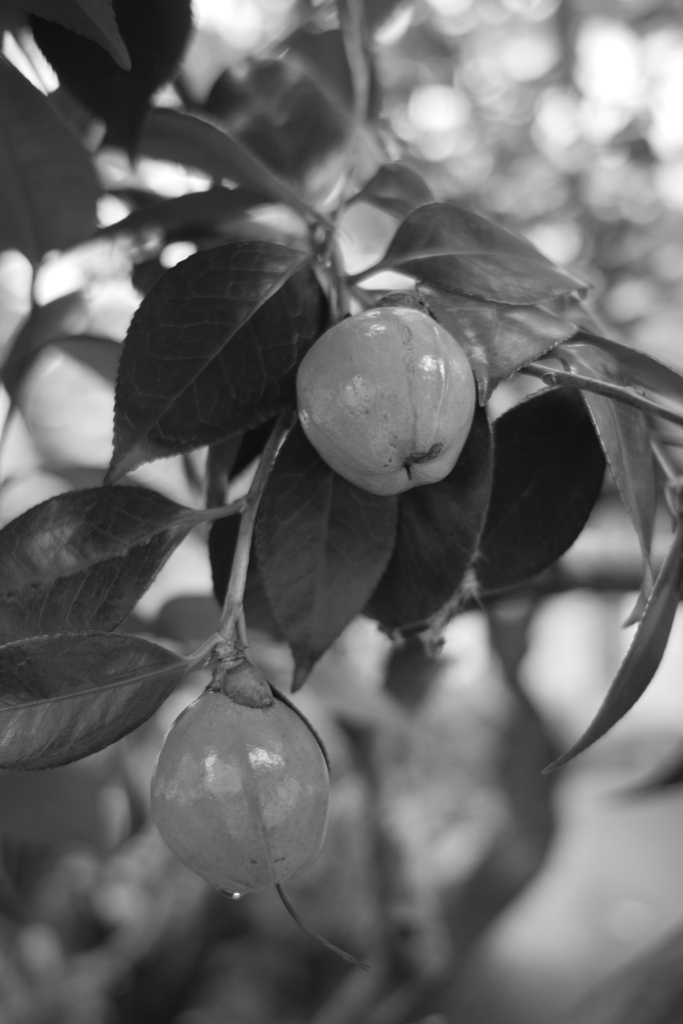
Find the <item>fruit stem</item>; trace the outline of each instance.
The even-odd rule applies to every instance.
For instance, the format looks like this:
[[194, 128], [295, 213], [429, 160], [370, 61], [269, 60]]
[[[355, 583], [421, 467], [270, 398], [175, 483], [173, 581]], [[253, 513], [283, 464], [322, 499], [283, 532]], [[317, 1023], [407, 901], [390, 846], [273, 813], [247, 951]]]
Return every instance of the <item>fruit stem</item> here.
[[234, 642], [236, 635], [236, 627], [242, 613], [243, 600], [254, 528], [260, 500], [269, 474], [280, 446], [290, 428], [292, 417], [292, 410], [288, 408], [280, 414], [262, 453], [253, 481], [244, 504], [231, 572], [224, 603], [219, 631], [221, 637], [230, 642]]
[[349, 964], [360, 967], [364, 970], [370, 970], [369, 965], [358, 960], [350, 954], [341, 949], [306, 925], [302, 920], [285, 894], [280, 884], [276, 884], [276, 888], [282, 902], [288, 912], [298, 926], [308, 935], [320, 943], [326, 948], [333, 952]]

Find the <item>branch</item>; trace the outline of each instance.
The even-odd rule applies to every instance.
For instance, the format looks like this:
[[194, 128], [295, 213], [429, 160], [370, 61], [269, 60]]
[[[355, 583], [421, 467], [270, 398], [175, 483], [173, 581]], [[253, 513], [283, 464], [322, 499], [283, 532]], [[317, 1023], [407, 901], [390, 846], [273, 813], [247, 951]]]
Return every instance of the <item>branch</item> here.
[[607, 397], [683, 426], [683, 414], [670, 410], [641, 394], [633, 388], [615, 384], [567, 371], [551, 369], [541, 364], [533, 362], [522, 368], [519, 372], [539, 379], [549, 387], [561, 385], [572, 387]]
[[292, 417], [291, 409], [287, 409], [279, 416], [262, 454], [258, 467], [244, 505], [231, 573], [223, 608], [219, 632], [222, 637], [229, 642], [233, 641], [241, 614], [252, 540], [257, 512], [266, 481], [275, 459], [277, 452], [289, 429]]

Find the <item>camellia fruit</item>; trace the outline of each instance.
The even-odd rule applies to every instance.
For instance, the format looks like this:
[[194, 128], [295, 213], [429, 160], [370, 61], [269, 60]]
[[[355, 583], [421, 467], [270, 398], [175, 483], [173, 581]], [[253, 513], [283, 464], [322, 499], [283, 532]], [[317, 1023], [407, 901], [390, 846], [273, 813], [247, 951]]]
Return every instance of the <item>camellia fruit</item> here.
[[320, 337], [302, 360], [297, 377], [298, 416], [309, 441], [332, 469], [357, 486], [379, 495], [397, 494], [414, 487], [437, 482], [449, 474], [460, 455], [472, 423], [476, 401], [475, 379], [464, 351], [456, 339], [427, 314], [418, 309], [387, 305], [368, 310], [338, 323]]
[[[155, 766], [152, 783], [152, 813], [161, 834], [182, 862], [228, 895], [238, 895], [277, 884], [309, 867], [318, 856], [324, 837], [328, 818], [329, 778], [327, 763], [318, 739], [303, 717], [275, 695], [258, 707], [219, 690], [208, 689], [178, 717], [165, 740]], [[253, 682], [262, 688], [265, 680], [254, 666], [245, 661], [232, 671], [234, 688], [248, 693]]]

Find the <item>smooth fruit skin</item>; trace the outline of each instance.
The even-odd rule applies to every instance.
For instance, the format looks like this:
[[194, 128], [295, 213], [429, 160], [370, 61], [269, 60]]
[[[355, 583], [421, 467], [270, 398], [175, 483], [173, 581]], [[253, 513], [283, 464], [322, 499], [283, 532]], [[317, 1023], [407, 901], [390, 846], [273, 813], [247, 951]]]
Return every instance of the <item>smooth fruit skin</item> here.
[[309, 867], [318, 855], [324, 839], [328, 815], [329, 773], [318, 741], [303, 719], [279, 699], [264, 709], [238, 704], [222, 692], [206, 691], [175, 722], [159, 753], [152, 780], [152, 813], [161, 834], [182, 862], [220, 889], [238, 895], [279, 883]]
[[330, 467], [353, 484], [379, 495], [395, 494], [443, 479], [453, 468], [468, 436], [475, 409], [476, 391], [471, 366], [460, 344], [430, 316], [414, 308], [387, 307], [373, 308], [338, 323], [319, 338], [301, 362], [297, 379], [298, 414], [307, 438]]

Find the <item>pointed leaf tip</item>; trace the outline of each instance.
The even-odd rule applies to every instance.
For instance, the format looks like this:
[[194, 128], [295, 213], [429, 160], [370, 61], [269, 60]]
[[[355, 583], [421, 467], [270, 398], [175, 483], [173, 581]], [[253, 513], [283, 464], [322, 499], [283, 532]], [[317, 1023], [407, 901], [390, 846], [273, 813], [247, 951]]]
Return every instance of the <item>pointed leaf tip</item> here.
[[640, 623], [624, 660], [598, 712], [588, 728], [576, 743], [563, 755], [544, 769], [545, 774], [554, 771], [566, 764], [601, 738], [629, 711], [646, 690], [661, 662], [670, 634], [679, 600], [682, 574], [681, 555], [683, 547], [683, 520], [679, 520], [672, 544], [658, 575]]

